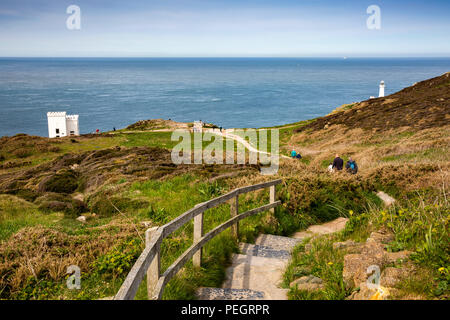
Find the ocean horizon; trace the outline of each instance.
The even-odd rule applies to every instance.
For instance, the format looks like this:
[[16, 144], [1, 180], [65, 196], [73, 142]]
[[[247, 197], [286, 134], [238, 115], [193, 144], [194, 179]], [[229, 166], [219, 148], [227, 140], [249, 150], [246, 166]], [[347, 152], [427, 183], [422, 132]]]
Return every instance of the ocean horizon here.
[[450, 58], [213, 58], [0, 58], [0, 136], [10, 136], [20, 133], [43, 136], [48, 136], [46, 113], [50, 111], [65, 111], [69, 114], [79, 114], [80, 133], [86, 133], [123, 128], [139, 120], [161, 118], [184, 122], [199, 120], [227, 128], [254, 128], [280, 125], [323, 116], [343, 104], [366, 100], [371, 96], [378, 96], [378, 87], [381, 80], [386, 82], [386, 96], [418, 82], [450, 72]]

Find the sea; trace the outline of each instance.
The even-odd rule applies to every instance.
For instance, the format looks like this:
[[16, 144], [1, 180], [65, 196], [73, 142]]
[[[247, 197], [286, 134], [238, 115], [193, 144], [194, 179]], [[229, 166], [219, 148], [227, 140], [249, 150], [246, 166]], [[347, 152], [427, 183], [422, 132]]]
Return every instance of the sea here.
[[69, 114], [79, 114], [80, 133], [90, 133], [98, 129], [103, 132], [123, 128], [139, 120], [161, 118], [184, 122], [200, 120], [226, 128], [255, 128], [280, 125], [323, 116], [343, 104], [366, 100], [371, 96], [378, 96], [379, 84], [382, 79], [386, 84], [386, 95], [394, 93], [419, 81], [438, 76], [450, 70], [450, 58], [343, 58], [0, 58], [0, 136], [10, 136], [20, 133], [43, 136], [48, 136], [46, 113], [50, 111], [65, 111]]

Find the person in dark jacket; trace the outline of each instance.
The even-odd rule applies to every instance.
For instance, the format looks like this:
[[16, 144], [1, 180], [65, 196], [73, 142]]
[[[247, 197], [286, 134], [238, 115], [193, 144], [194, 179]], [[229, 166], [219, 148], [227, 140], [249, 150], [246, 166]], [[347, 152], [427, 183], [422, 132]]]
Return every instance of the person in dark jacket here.
[[352, 174], [356, 174], [358, 171], [358, 167], [355, 161], [350, 157], [347, 163], [346, 164], [346, 168], [348, 172]]
[[344, 162], [343, 159], [340, 158], [338, 154], [336, 154], [335, 158], [332, 164], [332, 168], [337, 170], [339, 171], [343, 169]]

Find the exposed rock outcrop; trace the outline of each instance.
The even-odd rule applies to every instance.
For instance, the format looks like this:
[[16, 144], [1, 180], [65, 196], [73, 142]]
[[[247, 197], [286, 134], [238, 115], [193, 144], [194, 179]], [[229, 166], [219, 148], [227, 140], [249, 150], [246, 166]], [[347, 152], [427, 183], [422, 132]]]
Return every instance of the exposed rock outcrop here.
[[[400, 281], [406, 277], [410, 271], [410, 266], [399, 268], [387, 267], [387, 266], [400, 260], [406, 260], [411, 252], [405, 251], [392, 253], [385, 250], [385, 244], [394, 240], [394, 235], [385, 229], [373, 232], [362, 247], [360, 253], [354, 254], [347, 254], [344, 259], [343, 279], [347, 286], [359, 287], [359, 291], [352, 294], [348, 299], [359, 300], [364, 300], [375, 299], [380, 300], [387, 299], [396, 289], [392, 288]], [[380, 271], [383, 270], [379, 280], [378, 287], [369, 286], [367, 281], [371, 274], [369, 267], [374, 266], [378, 267]], [[336, 243], [336, 249], [343, 243]], [[352, 242], [345, 241], [349, 244]]]
[[315, 291], [324, 289], [324, 287], [323, 280], [319, 278], [312, 275], [307, 275], [309, 276], [304, 276], [295, 280], [290, 283], [290, 286], [297, 286], [297, 289], [302, 290]]

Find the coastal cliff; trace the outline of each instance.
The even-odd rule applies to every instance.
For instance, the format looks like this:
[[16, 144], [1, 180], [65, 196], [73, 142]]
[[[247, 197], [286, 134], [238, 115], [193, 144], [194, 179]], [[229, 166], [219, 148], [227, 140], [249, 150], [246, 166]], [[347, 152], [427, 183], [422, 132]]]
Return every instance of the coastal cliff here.
[[[143, 234], [148, 227], [166, 223], [197, 204], [236, 188], [270, 179], [259, 174], [259, 165], [176, 165], [171, 162], [170, 151], [178, 142], [171, 140], [172, 129], [190, 125], [159, 121], [141, 121], [124, 129], [102, 134], [54, 139], [23, 135], [0, 138], [0, 297], [4, 299], [95, 299], [113, 295], [144, 247]], [[384, 249], [390, 252], [409, 251], [414, 253], [408, 260], [400, 263], [395, 261], [383, 267], [401, 267], [403, 262], [415, 270], [410, 282], [400, 281], [392, 298], [400, 299], [411, 296], [427, 299], [444, 299], [449, 297], [448, 202], [450, 126], [450, 74], [446, 73], [439, 77], [421, 82], [392, 95], [348, 105], [325, 117], [278, 127], [281, 153], [288, 156], [293, 148], [302, 155], [302, 160], [281, 158], [277, 177], [284, 180], [278, 192], [283, 205], [272, 216], [269, 212], [241, 225], [241, 239], [251, 241], [261, 232], [285, 235], [344, 216], [350, 219], [346, 229], [334, 238], [318, 239], [311, 242], [313, 250], [304, 256], [305, 243], [298, 251], [299, 256], [288, 269], [284, 279], [286, 286], [304, 272], [322, 278], [327, 291], [311, 293], [291, 289], [290, 298], [344, 299], [355, 295], [357, 284], [344, 286], [345, 271], [345, 253], [333, 249], [333, 243], [347, 241], [364, 242], [375, 233], [386, 229], [392, 237]], [[189, 265], [167, 286], [164, 299], [191, 299], [198, 286], [220, 286], [225, 266], [236, 245], [227, 234], [205, 247], [204, 269], [198, 270]], [[192, 226], [187, 226], [162, 243], [163, 269], [190, 245]], [[329, 174], [326, 169], [337, 152], [346, 161], [350, 156], [358, 162], [358, 175], [343, 173]], [[65, 285], [66, 270], [69, 265], [78, 265], [82, 271], [83, 290], [68, 290]], [[211, 211], [204, 227], [211, 228], [226, 220], [229, 210], [217, 208]], [[386, 208], [376, 194], [381, 190], [396, 199], [396, 205]], [[242, 200], [244, 205], [264, 202], [266, 195], [257, 193]], [[145, 298], [145, 293], [139, 292], [137, 298]]]

